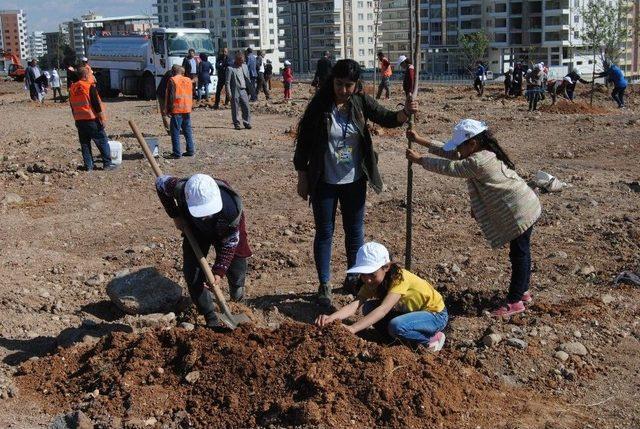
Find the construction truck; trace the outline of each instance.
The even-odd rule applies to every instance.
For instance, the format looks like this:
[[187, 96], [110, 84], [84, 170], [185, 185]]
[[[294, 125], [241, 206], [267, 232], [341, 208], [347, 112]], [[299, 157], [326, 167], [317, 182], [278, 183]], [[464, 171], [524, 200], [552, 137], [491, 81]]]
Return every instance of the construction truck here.
[[[115, 98], [119, 95], [134, 95], [147, 100], [156, 98], [156, 90], [164, 74], [175, 64], [181, 65], [189, 49], [195, 49], [196, 55], [203, 53], [209, 56], [209, 61], [215, 64], [215, 45], [209, 30], [192, 28], [153, 28], [150, 35], [110, 36], [98, 36], [88, 50], [88, 58], [96, 79], [98, 90], [103, 97]], [[217, 83], [217, 75], [210, 77], [214, 88]]]
[[3, 59], [12, 61], [8, 68], [8, 76], [12, 78], [16, 81], [24, 81], [26, 72], [25, 68], [22, 65], [19, 58], [14, 54], [0, 50], [0, 54]]

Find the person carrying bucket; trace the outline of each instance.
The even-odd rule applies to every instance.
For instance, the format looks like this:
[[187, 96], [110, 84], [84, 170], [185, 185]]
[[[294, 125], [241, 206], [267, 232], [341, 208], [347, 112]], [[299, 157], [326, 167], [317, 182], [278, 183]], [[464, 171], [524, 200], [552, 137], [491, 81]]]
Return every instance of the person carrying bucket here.
[[541, 214], [541, 205], [535, 193], [516, 172], [514, 164], [501, 147], [485, 123], [472, 119], [464, 119], [455, 126], [451, 140], [444, 145], [438, 142], [429, 141], [413, 131], [407, 131], [407, 138], [429, 148], [430, 153], [442, 158], [427, 157], [412, 149], [407, 149], [406, 156], [409, 161], [422, 165], [428, 171], [448, 176], [466, 179], [471, 203], [471, 216], [478, 222], [485, 237], [493, 248], [499, 248], [508, 242], [510, 247], [509, 257], [512, 268], [509, 290], [505, 303], [492, 312], [493, 317], [504, 317], [525, 311], [524, 304], [533, 300], [529, 291], [531, 271], [531, 260], [530, 243], [533, 227]]
[[320, 315], [315, 322], [320, 327], [349, 318], [361, 309], [364, 315], [363, 319], [345, 328], [350, 332], [355, 334], [373, 325], [383, 335], [413, 344], [422, 344], [432, 351], [441, 351], [445, 341], [445, 335], [442, 331], [448, 322], [448, 313], [442, 296], [429, 282], [402, 268], [396, 263], [391, 261], [388, 250], [381, 244], [374, 242], [368, 242], [358, 249], [355, 265], [346, 273], [358, 275], [363, 284], [352, 303], [329, 315]]

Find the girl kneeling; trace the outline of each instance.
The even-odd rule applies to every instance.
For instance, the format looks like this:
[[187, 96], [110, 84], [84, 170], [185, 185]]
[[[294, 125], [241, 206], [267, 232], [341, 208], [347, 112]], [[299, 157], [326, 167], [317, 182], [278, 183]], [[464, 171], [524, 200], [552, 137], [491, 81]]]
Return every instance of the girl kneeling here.
[[440, 351], [445, 341], [444, 329], [448, 320], [448, 314], [442, 297], [429, 282], [403, 269], [396, 263], [391, 262], [387, 249], [379, 243], [369, 242], [360, 247], [357, 253], [355, 266], [348, 270], [347, 274], [359, 274], [363, 285], [354, 301], [331, 315], [322, 315], [317, 318], [315, 324], [322, 327], [336, 320], [345, 320], [362, 308], [364, 316], [360, 321], [346, 327], [351, 333], [356, 333], [373, 325], [377, 330], [394, 338], [416, 344], [423, 344], [433, 351]]

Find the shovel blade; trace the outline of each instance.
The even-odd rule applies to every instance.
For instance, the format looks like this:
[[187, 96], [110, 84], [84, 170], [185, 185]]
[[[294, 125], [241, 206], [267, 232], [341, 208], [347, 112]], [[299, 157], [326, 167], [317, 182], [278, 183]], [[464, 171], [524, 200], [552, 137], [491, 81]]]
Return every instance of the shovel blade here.
[[236, 329], [238, 326], [251, 323], [251, 319], [247, 315], [243, 314], [227, 314], [221, 313], [223, 314], [218, 314], [219, 320], [226, 326], [230, 329]]

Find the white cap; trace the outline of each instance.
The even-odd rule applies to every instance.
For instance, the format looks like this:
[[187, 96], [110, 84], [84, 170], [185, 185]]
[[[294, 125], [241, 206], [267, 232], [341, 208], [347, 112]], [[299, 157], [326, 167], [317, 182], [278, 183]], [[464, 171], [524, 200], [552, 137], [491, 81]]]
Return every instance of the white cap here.
[[185, 185], [185, 197], [188, 208], [191, 215], [198, 218], [212, 215], [222, 211], [222, 201], [219, 187], [212, 177], [204, 174], [195, 174], [188, 179]]
[[514, 67], [509, 67], [509, 71], [514, 71]]
[[573, 83], [572, 79], [568, 76], [565, 76], [564, 79], [564, 81], [568, 82], [569, 84], [573, 84]]
[[401, 55], [398, 59], [396, 63], [396, 66], [398, 66], [402, 64], [403, 62], [407, 60], [407, 57], [405, 55]]
[[355, 265], [351, 269], [347, 270], [347, 274], [371, 274], [390, 262], [389, 252], [383, 245], [376, 242], [368, 242], [359, 248], [356, 257]]
[[82, 62], [88, 62], [88, 58], [85, 56], [84, 55], [81, 59]]
[[448, 151], [453, 151], [460, 145], [466, 141], [488, 129], [487, 125], [483, 122], [472, 119], [463, 119], [454, 126], [452, 138], [444, 145], [443, 150]]
[[285, 60], [284, 63], [285, 66], [290, 66], [291, 64], [292, 63], [288, 60]]

